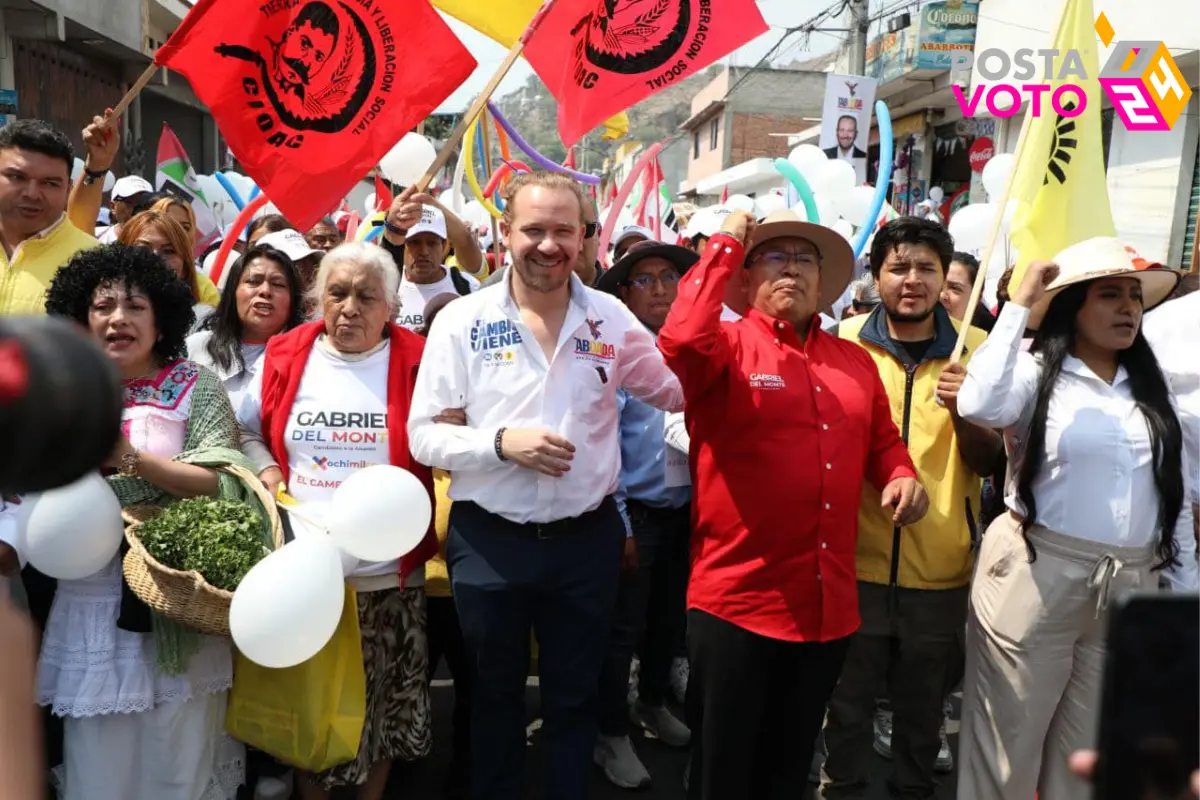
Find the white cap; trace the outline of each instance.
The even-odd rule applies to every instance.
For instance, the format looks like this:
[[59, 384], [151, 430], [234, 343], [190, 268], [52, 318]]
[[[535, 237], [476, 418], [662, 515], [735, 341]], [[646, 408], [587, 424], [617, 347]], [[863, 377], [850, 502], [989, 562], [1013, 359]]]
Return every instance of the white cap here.
[[653, 241], [655, 237], [653, 232], [647, 228], [636, 225], [630, 225], [619, 231], [613, 240], [612, 245], [614, 250], [618, 248], [625, 239], [635, 235], [643, 237], [644, 239]]
[[123, 200], [144, 193], [152, 193], [154, 190], [151, 184], [140, 176], [130, 175], [118, 179], [114, 184], [111, 193], [112, 200]]
[[324, 251], [314, 249], [310, 247], [302, 234], [292, 228], [263, 235], [256, 243], [272, 247], [282, 252], [295, 262], [312, 255], [324, 255]]
[[441, 210], [434, 206], [423, 205], [420, 220], [406, 232], [406, 238], [422, 233], [432, 233], [443, 240], [448, 239], [445, 216]]
[[699, 236], [710, 238], [718, 232], [725, 219], [732, 211], [724, 206], [713, 206], [699, 209], [688, 222], [683, 235], [689, 239]]

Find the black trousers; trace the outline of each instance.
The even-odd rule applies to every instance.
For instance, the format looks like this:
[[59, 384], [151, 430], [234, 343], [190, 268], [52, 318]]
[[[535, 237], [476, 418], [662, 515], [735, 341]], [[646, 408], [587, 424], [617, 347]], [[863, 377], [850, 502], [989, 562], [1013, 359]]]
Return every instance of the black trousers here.
[[608, 736], [627, 736], [630, 727], [627, 691], [630, 664], [635, 648], [639, 650], [641, 659], [638, 689], [639, 697], [646, 706], [663, 706], [669, 692], [670, 667], [685, 627], [685, 607], [688, 571], [688, 549], [690, 534], [690, 505], [679, 508], [654, 508], [630, 499], [627, 508], [637, 548], [638, 568], [634, 574], [625, 576], [621, 583], [599, 687], [599, 733]]
[[893, 710], [892, 759], [889, 787], [893, 796], [914, 800], [933, 798], [937, 785], [933, 771], [940, 743], [944, 698], [962, 677], [964, 660], [963, 645], [969, 588], [942, 590], [909, 589], [859, 582], [859, 604], [862, 626], [853, 636], [838, 685], [830, 699], [825, 739], [828, 755], [824, 767], [823, 794], [830, 800], [857, 800], [866, 796], [873, 758], [871, 745], [876, 698], [885, 687]]
[[454, 682], [455, 701], [453, 712], [453, 740], [455, 768], [465, 768], [469, 765], [470, 747], [470, 718], [474, 680], [467, 657], [463, 636], [453, 598], [427, 596], [427, 634], [429, 653], [429, 677], [431, 681], [440, 661], [444, 657]]
[[597, 688], [618, 587], [624, 526], [614, 500], [609, 496], [595, 511], [550, 526], [520, 525], [491, 514], [472, 502], [457, 502], [452, 506], [446, 551], [454, 598], [475, 682], [471, 710], [471, 795], [478, 800], [517, 800], [525, 796], [525, 692], [532, 629], [538, 641], [544, 768], [542, 797], [546, 800], [575, 800], [586, 797], [596, 735]]
[[694, 608], [688, 614], [688, 643], [691, 668], [687, 696], [687, 720], [693, 735], [688, 799], [692, 800], [726, 800], [740, 798], [795, 800], [806, 789], [814, 742], [821, 728], [826, 704], [837, 681], [850, 638], [821, 642], [787, 642], [762, 636]]

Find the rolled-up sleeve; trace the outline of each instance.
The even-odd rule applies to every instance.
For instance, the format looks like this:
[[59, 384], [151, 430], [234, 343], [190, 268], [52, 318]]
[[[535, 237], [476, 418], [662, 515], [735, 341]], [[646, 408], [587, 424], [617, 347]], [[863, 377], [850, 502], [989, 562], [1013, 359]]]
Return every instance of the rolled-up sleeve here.
[[630, 395], [647, 404], [664, 411], [681, 411], [683, 407], [683, 389], [677, 376], [667, 365], [652, 334], [642, 326], [630, 312], [626, 311], [629, 327], [626, 333], [620, 366], [620, 384]]
[[1040, 369], [1033, 356], [1021, 350], [1021, 342], [1029, 316], [1029, 310], [1010, 301], [1005, 306], [989, 336], [972, 357], [967, 366], [967, 374], [959, 391], [957, 402], [958, 413], [971, 423], [994, 428], [1005, 428], [1016, 424], [1033, 402]]

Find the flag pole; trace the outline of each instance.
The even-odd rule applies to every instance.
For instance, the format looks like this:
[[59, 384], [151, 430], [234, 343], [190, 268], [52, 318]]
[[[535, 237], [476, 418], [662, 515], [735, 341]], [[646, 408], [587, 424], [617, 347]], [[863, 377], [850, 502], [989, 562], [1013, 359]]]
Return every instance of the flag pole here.
[[[993, 255], [1014, 182], [1025, 147], [1033, 118], [1031, 105], [1026, 110], [1014, 153], [1014, 166], [1006, 181], [1005, 187], [994, 216], [982, 255], [981, 268], [972, 288], [959, 330], [955, 347], [950, 357], [950, 364], [959, 364], [966, 344], [967, 335], [986, 280], [988, 266]], [[1073, 0], [1064, 0], [1056, 25], [1052, 30], [1052, 36], [1056, 39], [1066, 17], [1067, 10]]]
[[156, 62], [152, 61], [126, 93], [117, 105], [109, 112], [105, 114], [105, 119], [115, 119], [121, 117], [131, 104], [153, 77], [160, 68]]
[[[485, 109], [482, 118], [481, 131], [485, 157], [483, 167], [489, 183], [492, 176], [491, 160], [492, 156], [491, 141], [489, 130], [489, 115]], [[495, 217], [489, 214], [492, 239], [496, 268], [498, 269], [501, 263], [497, 221]], [[486, 252], [484, 258], [486, 262]]]
[[429, 168], [416, 185], [418, 192], [423, 192], [449, 160], [458, 146], [470, 125], [474, 123], [490, 98], [522, 53], [526, 42], [533, 35], [556, 0], [545, 0], [520, 37], [513, 45], [505, 58], [449, 136]]

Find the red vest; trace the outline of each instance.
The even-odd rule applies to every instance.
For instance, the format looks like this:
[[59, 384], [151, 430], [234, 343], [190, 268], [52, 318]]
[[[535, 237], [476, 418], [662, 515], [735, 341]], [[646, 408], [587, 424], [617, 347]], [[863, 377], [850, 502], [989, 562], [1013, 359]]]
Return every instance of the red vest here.
[[[304, 324], [288, 332], [271, 338], [267, 346], [262, 370], [261, 428], [268, 447], [283, 473], [285, 483], [289, 478], [289, 464], [285, 441], [285, 430], [311, 350], [325, 327], [322, 320]], [[426, 488], [432, 503], [434, 498], [432, 471], [412, 458], [408, 443], [407, 424], [417, 371], [424, 347], [424, 338], [389, 322], [385, 332], [391, 342], [386, 406], [387, 410], [390, 464], [407, 470], [416, 476]], [[422, 543], [400, 560], [400, 578], [404, 578], [439, 552], [432, 519]]]

